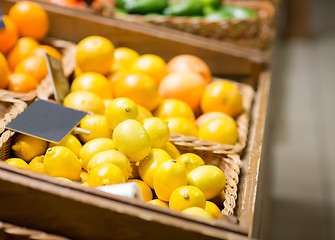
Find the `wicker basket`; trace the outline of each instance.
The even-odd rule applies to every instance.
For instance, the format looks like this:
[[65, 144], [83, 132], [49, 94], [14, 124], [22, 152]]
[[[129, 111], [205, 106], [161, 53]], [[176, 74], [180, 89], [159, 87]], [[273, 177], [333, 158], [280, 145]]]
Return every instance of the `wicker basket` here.
[[[17, 93], [10, 91], [2, 89], [0, 91], [0, 97], [7, 97], [11, 98], [18, 99], [28, 102], [32, 101], [36, 97], [43, 99], [48, 99], [53, 93], [53, 88], [51, 80], [49, 75], [47, 75], [38, 86], [36, 89], [27, 93]], [[62, 63], [64, 71], [65, 76], [68, 77], [73, 73], [75, 66], [75, 58], [76, 44], [67, 41], [52, 39], [46, 39], [45, 43], [54, 47], [60, 51], [62, 55]]]

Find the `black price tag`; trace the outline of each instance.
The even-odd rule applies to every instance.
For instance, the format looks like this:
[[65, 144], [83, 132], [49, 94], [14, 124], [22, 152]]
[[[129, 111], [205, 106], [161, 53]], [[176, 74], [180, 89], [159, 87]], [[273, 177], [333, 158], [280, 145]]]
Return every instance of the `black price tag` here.
[[0, 5], [0, 29], [2, 29], [6, 28], [5, 25], [3, 17], [3, 13]]

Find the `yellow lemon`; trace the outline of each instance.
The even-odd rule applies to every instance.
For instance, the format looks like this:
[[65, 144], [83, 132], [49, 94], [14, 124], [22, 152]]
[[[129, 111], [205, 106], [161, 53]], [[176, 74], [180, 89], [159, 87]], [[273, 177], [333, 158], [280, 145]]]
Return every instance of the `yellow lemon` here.
[[12, 147], [11, 147], [15, 156], [22, 159], [27, 162], [31, 161], [36, 156], [44, 154], [47, 148], [47, 142], [43, 140], [33, 137], [21, 134], [19, 134], [14, 140]]
[[110, 150], [114, 150], [116, 149], [114, 143], [112, 139], [104, 138], [96, 138], [98, 139], [91, 140], [84, 144], [80, 152], [80, 158], [82, 161], [82, 166], [86, 171], [87, 169], [87, 165], [91, 158], [96, 154], [103, 151]]
[[199, 188], [192, 186], [183, 186], [174, 190], [171, 195], [169, 201], [169, 208], [181, 211], [187, 208], [194, 207], [196, 207], [205, 208], [206, 204], [206, 200], [204, 195]]
[[161, 149], [155, 148], [153, 148], [145, 159], [140, 162], [139, 163], [139, 168], [138, 166], [139, 174], [139, 175], [143, 181], [147, 184], [152, 188], [153, 188], [153, 178], [155, 173], [158, 166], [164, 162], [171, 159], [170, 155], [165, 151]]
[[86, 186], [89, 187], [88, 180], [87, 182], [83, 182], [82, 185], [82, 186]]
[[164, 119], [174, 117], [182, 117], [187, 119], [193, 122], [195, 120], [195, 116], [193, 111], [191, 107], [188, 104], [181, 100], [177, 99], [165, 99], [158, 107], [155, 111], [154, 114], [156, 116]]
[[204, 139], [223, 144], [228, 144], [232, 145], [236, 144], [238, 137], [238, 132], [236, 123], [234, 119], [230, 117], [226, 116], [228, 117], [220, 117], [214, 118], [210, 120], [204, 124], [199, 128], [199, 138]]
[[81, 90], [79, 91], [72, 92], [65, 97], [63, 104], [67, 107], [79, 110], [91, 112], [97, 114], [104, 114], [105, 112], [105, 107], [102, 99], [97, 95], [93, 93], [88, 91]]
[[88, 172], [87, 172], [84, 170], [82, 170], [80, 174], [80, 182], [83, 183], [87, 182], [88, 180], [89, 175]]
[[112, 99], [103, 99], [103, 102], [105, 106], [105, 109], [107, 109], [107, 106], [114, 100]]
[[175, 117], [173, 118], [167, 118], [166, 120], [168, 123], [169, 128], [171, 133], [176, 133], [188, 136], [192, 136], [196, 137], [198, 136], [198, 132], [193, 122], [185, 118], [179, 117]]
[[140, 122], [141, 122], [145, 119], [153, 117], [152, 113], [146, 108], [141, 105], [137, 104], [138, 110], [139, 111], [137, 120]]
[[170, 135], [170, 131], [166, 121], [156, 117], [151, 117], [153, 118], [148, 118], [143, 120], [143, 126], [149, 134], [151, 142], [151, 146], [154, 148], [161, 148], [165, 146], [168, 140]]
[[89, 173], [90, 173], [93, 168], [98, 165], [107, 162], [113, 163], [115, 165], [119, 167], [122, 171], [126, 180], [128, 179], [131, 172], [131, 168], [129, 159], [122, 153], [116, 150], [108, 150], [96, 154], [91, 158], [87, 166], [87, 169]]
[[190, 214], [191, 215], [198, 216], [202, 217], [209, 218], [213, 219], [214, 217], [208, 212], [204, 209], [203, 208], [195, 207], [191, 207], [189, 208], [188, 208], [182, 211], [184, 213]]
[[32, 159], [29, 164], [29, 169], [35, 171], [35, 172], [39, 172], [45, 174], [46, 174], [46, 172], [44, 166], [44, 156], [42, 155], [43, 156], [38, 156]]
[[169, 160], [164, 162], [158, 166], [154, 175], [153, 184], [155, 192], [158, 198], [164, 201], [169, 201], [171, 193], [177, 188], [182, 186], [187, 185], [187, 174], [185, 164], [179, 163], [175, 160]]
[[137, 162], [142, 160], [149, 155], [151, 148], [151, 144], [149, 135], [142, 125], [138, 121], [131, 119], [129, 119], [124, 121], [117, 125], [113, 132], [113, 139], [116, 149], [123, 153], [133, 162]]
[[128, 69], [132, 64], [139, 56], [139, 54], [135, 51], [132, 49], [125, 47], [118, 47], [120, 48], [116, 48], [114, 52], [114, 61], [112, 65], [112, 71], [118, 71], [124, 69]]
[[89, 91], [99, 96], [100, 98], [105, 99], [112, 98], [113, 94], [111, 85], [106, 77], [101, 74], [94, 72], [87, 72], [80, 75], [74, 79], [71, 85], [71, 92], [82, 90], [83, 90]]
[[67, 136], [62, 139], [59, 143], [49, 143], [49, 147], [59, 146], [63, 146], [68, 148], [75, 153], [77, 157], [79, 157], [80, 151], [82, 147], [82, 145], [78, 139], [73, 135], [72, 134], [68, 134]]
[[69, 182], [72, 182], [70, 179], [62, 177], [55, 177], [58, 179]]
[[205, 210], [210, 213], [213, 217], [217, 219], [220, 216], [221, 212], [219, 208], [218, 208], [216, 204], [210, 201], [206, 201], [206, 203]]
[[96, 166], [92, 170], [89, 175], [88, 184], [92, 187], [96, 187], [100, 186], [116, 184], [125, 183], [126, 181], [122, 172], [120, 168], [115, 165], [111, 163], [106, 162]]
[[180, 153], [176, 146], [172, 143], [171, 142], [167, 142], [165, 146], [162, 149], [166, 151], [171, 157], [172, 159], [176, 159], [179, 155], [180, 157]]
[[142, 196], [144, 201], [147, 201], [145, 202], [152, 200], [153, 196], [151, 188], [144, 182], [140, 180], [136, 179], [131, 179], [127, 181], [130, 182], [136, 182], [139, 186], [141, 190]]
[[159, 199], [154, 199], [147, 202], [148, 203], [158, 206], [167, 207], [168, 207], [168, 203], [163, 201]]
[[62, 177], [70, 179], [75, 181], [79, 179], [82, 167], [81, 163], [77, 156], [69, 149], [65, 147], [61, 146], [56, 146], [48, 149], [44, 157], [44, 164], [45, 170], [47, 174], [56, 177]]
[[138, 115], [138, 108], [135, 102], [131, 100], [128, 98], [116, 98], [107, 106], [106, 113], [105, 113], [109, 127], [110, 128], [114, 130], [118, 124], [128, 119], [137, 119]]
[[79, 137], [81, 141], [85, 143], [91, 140], [98, 138], [112, 138], [112, 129], [111, 131], [108, 125], [107, 118], [103, 115], [87, 115], [81, 120], [80, 124], [80, 128], [87, 130], [89, 130], [92, 132], [89, 134], [83, 133], [79, 133]]
[[193, 153], [186, 153], [181, 155], [176, 159], [178, 162], [182, 162], [185, 164], [187, 171], [188, 172], [189, 172], [196, 168], [200, 166], [205, 165], [205, 164], [202, 158], [199, 156]]
[[17, 167], [29, 169], [29, 165], [23, 160], [19, 158], [10, 158], [8, 159], [4, 162], [10, 165], [16, 166]]
[[213, 199], [215, 197], [220, 194], [220, 192], [224, 189], [226, 181], [225, 175], [224, 174], [218, 167], [210, 165], [205, 165], [196, 168], [190, 172], [188, 174], [188, 184], [194, 186], [198, 187], [204, 194], [207, 200]]

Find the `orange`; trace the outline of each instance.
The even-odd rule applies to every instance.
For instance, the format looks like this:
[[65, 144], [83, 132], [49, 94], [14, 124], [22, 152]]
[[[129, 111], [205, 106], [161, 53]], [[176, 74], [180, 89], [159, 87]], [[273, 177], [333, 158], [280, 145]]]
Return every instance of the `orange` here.
[[217, 117], [222, 117], [232, 119], [232, 117], [224, 113], [220, 112], [208, 112], [210, 113], [205, 113], [201, 115], [196, 119], [195, 124], [199, 129], [203, 124], [204, 124], [210, 120]]
[[208, 84], [211, 80], [211, 73], [209, 68], [207, 64], [201, 59], [195, 56], [191, 55], [183, 54], [184, 55], [179, 55], [171, 59], [167, 64], [167, 71], [169, 72], [182, 71], [190, 71], [195, 72], [201, 75]]
[[20, 1], [12, 6], [9, 11], [9, 15], [13, 20], [17, 26], [20, 36], [31, 37], [37, 40], [40, 40], [44, 38], [48, 32], [49, 28], [49, 20], [47, 12], [41, 7], [36, 3], [28, 1]]
[[152, 200], [153, 196], [151, 188], [144, 182], [138, 179], [131, 179], [126, 182], [134, 182], [138, 184], [141, 190], [142, 196], [144, 201], [148, 202], [148, 201]]
[[144, 54], [135, 60], [132, 65], [131, 68], [130, 72], [135, 73], [141, 73], [146, 74], [152, 77], [157, 83], [158, 84], [165, 77], [167, 73], [166, 68], [166, 64], [164, 60], [160, 57], [156, 55], [150, 54]]
[[26, 93], [33, 90], [38, 86], [38, 82], [30, 75], [26, 73], [14, 73], [9, 75], [9, 79], [8, 90], [15, 92], [24, 93]]
[[59, 60], [63, 59], [61, 54], [58, 50], [51, 46], [47, 45], [41, 45], [37, 47], [37, 48], [32, 51], [32, 55], [35, 56], [37, 56], [45, 58], [45, 53], [46, 53], [51, 56]]
[[116, 48], [114, 52], [114, 61], [112, 67], [112, 71], [117, 71], [125, 69], [128, 69], [132, 64], [139, 56], [139, 54], [135, 51], [129, 48], [125, 47], [118, 47], [120, 48]]
[[228, 114], [234, 118], [238, 116], [243, 110], [243, 106], [242, 97], [240, 93], [238, 88], [228, 81], [220, 80], [221, 81], [216, 81], [208, 85], [201, 99], [201, 109], [203, 113], [212, 112], [222, 112]]
[[128, 73], [124, 71], [118, 71], [111, 73], [108, 77], [108, 79], [111, 85], [113, 90], [114, 90], [115, 86], [116, 83], [121, 79], [125, 77]]
[[176, 133], [188, 136], [192, 136], [197, 137], [198, 133], [197, 134], [197, 129], [193, 123], [189, 120], [185, 118], [177, 117], [173, 118], [167, 118], [166, 121], [168, 122], [168, 126], [170, 130], [170, 132], [175, 133]]
[[162, 100], [162, 98], [158, 91], [157, 85], [154, 79], [148, 75], [142, 74], [131, 74], [121, 79], [115, 83], [115, 89], [114, 89], [116, 97], [126, 97], [133, 100], [137, 104], [139, 104], [151, 111], [157, 107]]
[[17, 42], [10, 52], [9, 52], [7, 57], [9, 66], [11, 69], [15, 69], [16, 65], [22, 60], [30, 55], [39, 45], [39, 44], [35, 39], [28, 37], [20, 37]]
[[17, 27], [12, 19], [6, 15], [4, 15], [3, 18], [4, 23], [6, 28], [0, 30], [0, 52], [6, 53], [7, 52], [13, 48], [18, 39], [18, 31]]
[[198, 108], [200, 104], [200, 100], [206, 86], [206, 82], [204, 80], [199, 74], [193, 72], [187, 71], [182, 72], [174, 72], [167, 75], [161, 82], [159, 86], [159, 91], [161, 95], [165, 98], [173, 98], [181, 100], [187, 103], [194, 110]]
[[111, 41], [106, 38], [99, 36], [90, 36], [83, 39], [79, 42], [77, 47], [76, 58], [77, 66], [84, 72], [97, 72], [103, 74], [107, 74], [110, 72], [114, 57], [114, 46]]
[[18, 63], [14, 70], [15, 73], [27, 73], [33, 76], [38, 82], [39, 83], [45, 78], [48, 73], [47, 65], [46, 62], [45, 58], [38, 57], [34, 56], [29, 56], [31, 57], [26, 58]]
[[9, 73], [9, 70], [8, 65], [6, 59], [2, 53], [0, 51], [0, 88], [2, 88], [2, 89], [7, 87], [9, 81], [8, 77]]
[[193, 111], [189, 105], [182, 101], [177, 99], [164, 99], [163, 101], [154, 112], [154, 116], [162, 118], [179, 117], [183, 117], [189, 119], [190, 121], [194, 121], [195, 120], [195, 116]]

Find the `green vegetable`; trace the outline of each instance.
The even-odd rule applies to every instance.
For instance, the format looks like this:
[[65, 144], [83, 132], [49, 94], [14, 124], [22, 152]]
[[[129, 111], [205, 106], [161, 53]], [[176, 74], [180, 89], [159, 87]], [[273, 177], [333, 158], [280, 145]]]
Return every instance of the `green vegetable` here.
[[120, 9], [124, 9], [126, 2], [126, 0], [115, 0], [115, 4], [116, 8]]
[[126, 12], [136, 14], [141, 14], [158, 13], [162, 13], [164, 9], [168, 6], [168, 4], [167, 0], [118, 0], [120, 1], [124, 1], [124, 7], [123, 7]]
[[234, 6], [230, 6], [226, 5], [228, 6], [223, 6], [218, 9], [214, 11], [207, 11], [208, 14], [204, 14], [206, 15], [206, 19], [212, 21], [216, 21], [224, 19], [238, 19], [242, 20], [245, 19], [256, 18], [257, 14], [254, 10], [242, 7]]
[[216, 8], [220, 7], [222, 4], [222, 0], [200, 0], [204, 5], [208, 5], [212, 6]]
[[186, 0], [176, 3], [170, 3], [168, 7], [165, 9], [163, 13], [166, 15], [181, 16], [199, 16], [203, 15], [203, 11], [204, 5], [202, 1], [200, 0]]

